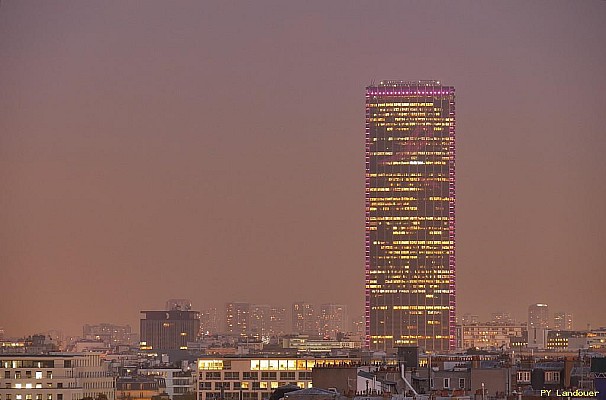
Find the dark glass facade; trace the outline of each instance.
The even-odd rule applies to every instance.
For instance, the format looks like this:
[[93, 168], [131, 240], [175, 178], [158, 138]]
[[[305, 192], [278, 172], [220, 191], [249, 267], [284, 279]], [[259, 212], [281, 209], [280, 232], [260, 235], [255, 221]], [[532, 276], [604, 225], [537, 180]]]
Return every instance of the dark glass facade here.
[[443, 85], [436, 81], [405, 82], [401, 81], [384, 81], [366, 88], [366, 252], [366, 322], [367, 344], [371, 349], [391, 352], [401, 346], [419, 346], [430, 352], [448, 351], [455, 348], [455, 116], [454, 87]]
[[140, 347], [141, 350], [152, 350], [156, 351], [165, 350], [187, 350], [187, 342], [195, 342], [200, 328], [200, 316], [198, 311], [189, 311], [171, 310], [169, 311], [140, 311], [146, 317], [140, 320], [140, 334], [141, 338]]

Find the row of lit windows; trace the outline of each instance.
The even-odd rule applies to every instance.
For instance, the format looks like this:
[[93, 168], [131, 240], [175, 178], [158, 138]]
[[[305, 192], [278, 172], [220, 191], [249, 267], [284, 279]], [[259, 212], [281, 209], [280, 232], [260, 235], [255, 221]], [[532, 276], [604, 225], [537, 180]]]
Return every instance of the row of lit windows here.
[[[414, 106], [410, 107], [406, 106], [402, 107], [378, 107], [374, 106], [372, 110], [378, 110], [379, 112], [392, 111], [398, 112], [399, 111], [425, 111], [429, 109], [436, 112], [441, 112], [443, 109], [439, 107], [428, 108], [427, 106], [419, 107]], [[377, 113], [373, 114], [371, 115], [377, 115], [375, 114]]]
[[[250, 371], [266, 371], [289, 370], [293, 371], [300, 370], [309, 371], [315, 366], [336, 365], [345, 362], [349, 362], [348, 360], [336, 359], [324, 359], [320, 360], [306, 359], [266, 359], [262, 360], [250, 360]], [[231, 368], [231, 364], [229, 368], [223, 360], [198, 360], [198, 370], [219, 370]], [[253, 376], [257, 374], [256, 372], [244, 372], [245, 376]], [[216, 372], [217, 373], [220, 378], [220, 372]]]
[[374, 216], [367, 218], [371, 221], [392, 221], [396, 220], [411, 221], [438, 220], [447, 221], [450, 217], [442, 216]]
[[[14, 379], [19, 379], [23, 378], [28, 379], [34, 378], [35, 379], [43, 379], [43, 375], [44, 375], [42, 371], [35, 371], [32, 375], [32, 371], [24, 371], [24, 373], [21, 371], [14, 371]], [[6, 379], [10, 379], [11, 377], [11, 371], [4, 371], [4, 378]], [[52, 379], [52, 371], [46, 371], [46, 378], [48, 379]]]
[[408, 127], [428, 126], [435, 127], [438, 123], [434, 121], [427, 121], [423, 118], [417, 118], [410, 122], [378, 122], [374, 124], [378, 127], [386, 127], [386, 132], [393, 132], [394, 130], [403, 131], [407, 131], [411, 129], [402, 129]]
[[[373, 137], [372, 140], [373, 142], [386, 141], [396, 141], [396, 145], [401, 145], [405, 146], [411, 141], [419, 142], [420, 141], [435, 141], [440, 143], [432, 143], [424, 144], [424, 147], [435, 146], [443, 146], [448, 148], [454, 141], [454, 137], [450, 136], [418, 136], [401, 136], [395, 137], [391, 136], [387, 137]], [[411, 130], [400, 130], [403, 132], [411, 132]]]
[[391, 161], [387, 161], [383, 162], [384, 167], [385, 166], [404, 165], [446, 165], [448, 160], [449, 161], [454, 160], [454, 157], [451, 157], [447, 158], [442, 158], [446, 161]]
[[391, 103], [372, 103], [370, 104], [374, 107], [391, 107], [398, 106], [396, 107], [411, 106], [434, 106], [434, 102], [393, 102]]
[[[41, 394], [35, 394], [34, 398], [32, 394], [26, 394], [24, 395], [20, 394], [16, 394], [15, 396], [15, 400], [43, 400], [43, 395]], [[13, 400], [12, 395], [13, 394], [6, 394], [4, 399], [0, 393], [0, 400]], [[48, 400], [54, 400], [52, 394], [46, 394], [45, 399]], [[57, 394], [55, 400], [63, 400], [63, 394]]]

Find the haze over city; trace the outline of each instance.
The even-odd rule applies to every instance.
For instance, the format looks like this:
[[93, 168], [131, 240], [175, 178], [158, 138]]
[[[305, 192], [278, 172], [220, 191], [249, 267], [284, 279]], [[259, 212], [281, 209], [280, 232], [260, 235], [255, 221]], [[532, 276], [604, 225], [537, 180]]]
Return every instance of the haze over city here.
[[472, 313], [487, 318], [491, 312], [505, 311], [524, 321], [529, 303], [548, 303], [552, 311], [574, 312], [576, 326], [605, 326], [606, 226], [606, 137], [604, 127], [606, 80], [606, 3], [599, 1], [567, 2], [342, 2], [91, 2], [1, 2], [0, 13], [0, 265], [3, 299], [0, 303], [0, 325], [13, 337], [57, 328], [76, 334], [85, 323], [107, 322], [138, 325], [139, 310], [161, 309], [168, 298], [189, 298], [196, 310], [235, 301], [288, 305], [299, 300], [348, 304], [351, 316], [362, 315], [364, 297], [364, 87], [384, 79], [437, 79], [457, 89], [457, 314]]

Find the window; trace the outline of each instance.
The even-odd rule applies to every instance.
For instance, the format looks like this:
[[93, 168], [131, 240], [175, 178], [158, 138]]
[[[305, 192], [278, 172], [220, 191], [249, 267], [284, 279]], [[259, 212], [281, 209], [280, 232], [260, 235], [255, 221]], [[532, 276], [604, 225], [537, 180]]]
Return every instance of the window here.
[[236, 390], [240, 390], [241, 388], [241, 382], [234, 382], [233, 385], [233, 389]]
[[258, 372], [243, 372], [243, 380], [258, 380]]
[[443, 378], [443, 387], [446, 388], [450, 388], [450, 378]]
[[280, 379], [283, 380], [289, 380], [291, 381], [296, 379], [294, 370], [293, 372], [281, 372], [280, 375]]
[[52, 379], [52, 371], [47, 371], [46, 376], [47, 379]]
[[517, 381], [520, 383], [530, 383], [531, 379], [531, 375], [530, 371], [518, 371], [517, 374]]
[[252, 385], [252, 390], [259, 390], [261, 389], [260, 382], [253, 382]]
[[63, 383], [59, 382], [58, 384], [57, 382], [57, 388], [63, 388]]
[[225, 372], [224, 375], [224, 379], [227, 380], [238, 380], [240, 379], [240, 375], [239, 372]]
[[42, 394], [36, 394], [36, 400], [42, 400]]
[[223, 389], [228, 390], [230, 390], [230, 382], [215, 382], [215, 390], [219, 390], [223, 388]]
[[54, 400], [52, 398], [52, 394], [47, 394], [47, 400]]
[[307, 371], [309, 372], [299, 372], [299, 380], [310, 380], [312, 379], [312, 375], [311, 371]]
[[42, 371], [36, 371], [35, 374], [35, 379], [42, 379]]
[[4, 378], [6, 379], [10, 379], [10, 371], [5, 371], [4, 374]]
[[63, 394], [57, 394], [57, 400], [63, 400]]
[[265, 372], [265, 371], [261, 373], [261, 379], [264, 380], [276, 380], [277, 378], [277, 373], [275, 372]]
[[211, 386], [212, 382], [200, 382], [199, 385], [199, 389], [202, 390], [211, 390]]
[[246, 390], [250, 389], [250, 383], [248, 382], [241, 382], [240, 389], [245, 390]]
[[26, 400], [32, 400], [32, 394], [26, 394]]
[[459, 388], [461, 389], [465, 389], [465, 378], [459, 378]]
[[32, 371], [26, 371], [25, 374], [26, 378], [31, 379], [32, 377]]
[[206, 379], [209, 380], [221, 380], [221, 372], [206, 372]]
[[545, 371], [545, 381], [548, 382], [559, 382], [560, 380], [560, 372], [558, 371]]
[[21, 371], [16, 371], [15, 374], [15, 379], [20, 379], [21, 377]]

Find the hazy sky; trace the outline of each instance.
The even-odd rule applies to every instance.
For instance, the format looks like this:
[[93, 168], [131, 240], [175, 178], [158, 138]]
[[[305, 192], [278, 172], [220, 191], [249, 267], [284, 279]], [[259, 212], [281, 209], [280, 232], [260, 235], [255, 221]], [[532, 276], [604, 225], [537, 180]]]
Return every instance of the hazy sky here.
[[573, 311], [578, 327], [606, 325], [606, 1], [217, 1], [51, 1], [3, 1], [0, 5], [0, 323], [10, 335], [28, 334], [53, 328], [78, 333], [84, 323], [111, 322], [138, 326], [139, 310], [161, 308], [169, 297], [188, 297], [198, 309], [233, 301], [286, 304], [299, 300], [349, 303], [352, 314], [362, 314], [364, 267], [364, 87], [373, 81], [435, 79], [457, 87], [457, 285], [458, 315], [469, 312], [488, 318], [490, 312], [503, 310], [525, 319], [528, 304], [545, 301], [553, 311]]

